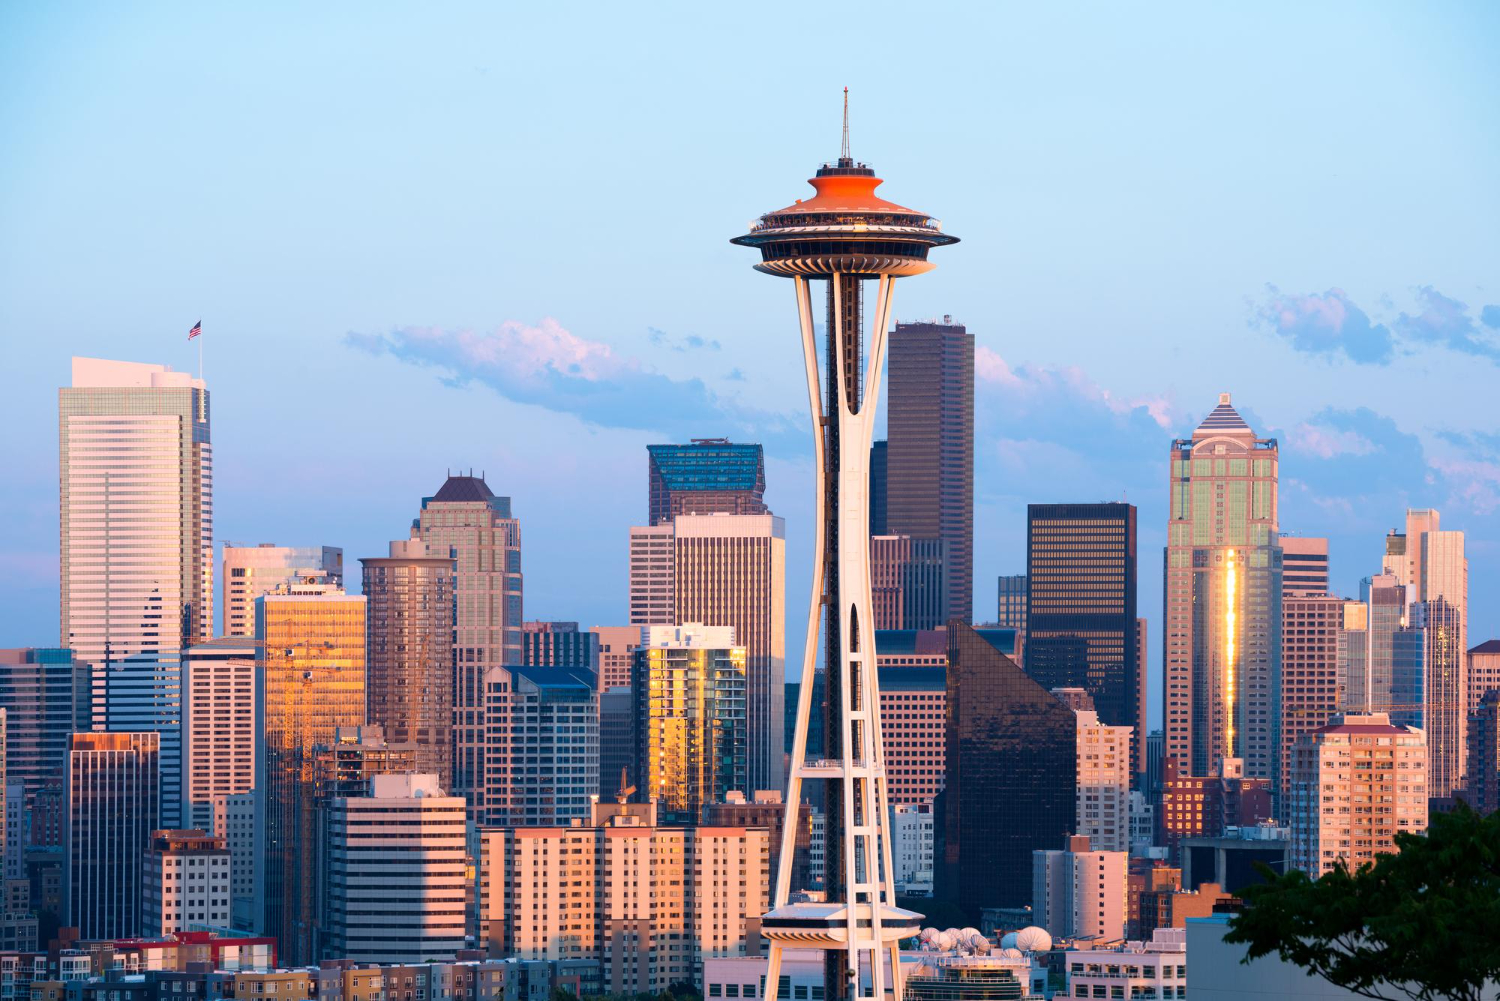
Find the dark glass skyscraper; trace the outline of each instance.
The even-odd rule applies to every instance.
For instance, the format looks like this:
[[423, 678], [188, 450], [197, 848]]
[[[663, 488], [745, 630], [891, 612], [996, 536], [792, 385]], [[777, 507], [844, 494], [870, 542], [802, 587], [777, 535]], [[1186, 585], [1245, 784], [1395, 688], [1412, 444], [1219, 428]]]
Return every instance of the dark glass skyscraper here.
[[947, 544], [948, 608], [944, 617], [972, 621], [974, 417], [974, 337], [947, 316], [940, 322], [898, 323], [890, 336], [886, 511], [886, 533], [921, 539], [941, 539]]
[[63, 925], [74, 927], [84, 939], [121, 939], [140, 935], [142, 918], [142, 867], [151, 832], [159, 826], [159, 733], [92, 732], [72, 734], [66, 761], [66, 818], [64, 826]]
[[692, 439], [690, 444], [668, 444], [648, 445], [648, 525], [664, 524], [679, 514], [768, 514], [763, 498], [765, 479], [763, 450], [760, 444], [734, 443], [722, 438]]
[[983, 907], [1019, 907], [1032, 900], [1031, 852], [1059, 844], [1074, 830], [1076, 815], [1077, 751], [1076, 714], [997, 649], [984, 634], [957, 620], [949, 623], [946, 772], [938, 858], [939, 896], [959, 906], [967, 919], [977, 922]]
[[27, 807], [46, 781], [61, 777], [72, 733], [89, 730], [91, 713], [91, 666], [75, 662], [71, 650], [55, 648], [0, 649], [0, 708], [6, 711], [5, 750], [5, 781], [23, 784]]
[[1139, 738], [1143, 722], [1139, 717], [1144, 676], [1139, 659], [1136, 592], [1137, 562], [1135, 506], [1125, 503], [1035, 504], [1028, 506], [1028, 554], [1025, 670], [1044, 688], [1082, 687], [1091, 695], [1101, 723], [1135, 727], [1135, 771], [1143, 771], [1144, 759]]
[[870, 535], [873, 537], [887, 534], [887, 494], [888, 444], [886, 440], [872, 442], [870, 456], [869, 489]]

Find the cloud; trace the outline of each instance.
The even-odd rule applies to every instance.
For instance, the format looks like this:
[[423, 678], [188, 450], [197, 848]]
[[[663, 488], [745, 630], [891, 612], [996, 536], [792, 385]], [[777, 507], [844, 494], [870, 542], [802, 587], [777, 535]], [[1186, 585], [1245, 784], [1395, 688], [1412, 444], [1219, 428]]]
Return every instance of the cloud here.
[[1343, 289], [1333, 288], [1321, 294], [1302, 295], [1281, 293], [1275, 286], [1267, 285], [1268, 294], [1265, 300], [1254, 308], [1254, 320], [1289, 341], [1294, 349], [1309, 354], [1333, 356], [1342, 353], [1354, 362], [1362, 364], [1386, 364], [1392, 359], [1394, 352], [1393, 336], [1387, 326], [1371, 322], [1369, 316], [1349, 299]]
[[1455, 351], [1500, 361], [1500, 347], [1484, 336], [1470, 315], [1466, 304], [1443, 295], [1430, 286], [1422, 286], [1415, 291], [1422, 311], [1414, 315], [1402, 312], [1393, 325], [1402, 336], [1418, 342], [1442, 344]]
[[445, 383], [456, 387], [476, 382], [517, 403], [536, 405], [601, 427], [646, 430], [681, 436], [728, 433], [752, 440], [786, 439], [790, 443], [806, 438], [800, 423], [785, 415], [754, 410], [711, 390], [700, 378], [675, 379], [651, 369], [636, 358], [619, 355], [610, 345], [577, 336], [549, 317], [535, 326], [510, 320], [489, 331], [451, 330], [428, 327], [402, 327], [383, 334], [349, 332], [344, 340], [350, 347], [376, 355], [388, 355], [408, 364], [436, 369]]
[[1023, 364], [1014, 369], [994, 350], [982, 345], [976, 347], [975, 366], [976, 382], [993, 384], [1007, 392], [1035, 399], [1062, 393], [1101, 404], [1117, 415], [1128, 415], [1138, 411], [1143, 412], [1163, 430], [1172, 427], [1180, 418], [1170, 400], [1162, 394], [1150, 396], [1122, 399], [1097, 384], [1082, 369], [1075, 366], [1052, 368]]
[[1481, 321], [1487, 326], [1493, 328], [1500, 329], [1500, 305], [1485, 305], [1481, 312]]
[[676, 352], [683, 352], [699, 350], [721, 351], [722, 347], [721, 343], [716, 339], [710, 340], [695, 334], [690, 334], [678, 339], [658, 328], [648, 328], [648, 339], [653, 345], [665, 347]]
[[1338, 455], [1365, 455], [1375, 450], [1375, 444], [1354, 431], [1334, 429], [1323, 425], [1303, 422], [1295, 427], [1289, 439], [1289, 444], [1294, 451], [1299, 451], [1324, 459], [1328, 459]]

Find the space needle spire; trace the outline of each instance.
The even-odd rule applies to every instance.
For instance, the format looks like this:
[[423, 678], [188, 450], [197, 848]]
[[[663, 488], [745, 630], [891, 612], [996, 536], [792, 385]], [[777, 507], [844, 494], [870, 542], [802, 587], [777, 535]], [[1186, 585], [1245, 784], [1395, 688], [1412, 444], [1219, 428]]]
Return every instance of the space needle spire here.
[[[815, 564], [783, 830], [772, 908], [762, 919], [762, 933], [771, 943], [766, 1000], [777, 1001], [783, 948], [823, 949], [825, 1001], [887, 1001], [902, 1001], [899, 940], [917, 934], [921, 915], [896, 906], [869, 564], [869, 458], [882, 375], [895, 278], [928, 272], [930, 249], [958, 242], [932, 217], [875, 196], [881, 180], [849, 154], [846, 87], [841, 155], [835, 163], [824, 163], [810, 180], [815, 196], [764, 215], [731, 242], [760, 251], [756, 269], [794, 282], [811, 413], [817, 475]], [[824, 782], [826, 804], [825, 903], [790, 903], [793, 858], [803, 782]], [[820, 636], [826, 668], [825, 757], [808, 761], [806, 749]], [[820, 369], [811, 283], [824, 283], [825, 360]], [[868, 361], [864, 344], [864, 289], [875, 281]]]

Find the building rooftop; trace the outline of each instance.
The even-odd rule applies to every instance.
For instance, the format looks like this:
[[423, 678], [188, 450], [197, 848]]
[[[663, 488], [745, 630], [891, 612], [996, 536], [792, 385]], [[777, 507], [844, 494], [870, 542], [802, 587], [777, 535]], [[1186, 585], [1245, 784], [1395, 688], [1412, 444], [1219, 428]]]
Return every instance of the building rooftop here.
[[1500, 654], [1500, 639], [1492, 639], [1483, 642], [1467, 651], [1471, 654]]
[[687, 444], [656, 444], [646, 446], [653, 467], [661, 477], [666, 488], [673, 491], [764, 490], [762, 445], [753, 443], [732, 443], [725, 439], [696, 439]]
[[479, 477], [458, 475], [450, 475], [437, 493], [424, 501], [424, 508], [427, 501], [446, 503], [488, 503], [496, 497], [484, 481], [483, 474]]
[[1241, 433], [1253, 435], [1253, 431], [1233, 407], [1229, 393], [1220, 393], [1218, 405], [1214, 409], [1200, 424], [1194, 433], [1194, 437], [1207, 436], [1215, 434], [1232, 434]]

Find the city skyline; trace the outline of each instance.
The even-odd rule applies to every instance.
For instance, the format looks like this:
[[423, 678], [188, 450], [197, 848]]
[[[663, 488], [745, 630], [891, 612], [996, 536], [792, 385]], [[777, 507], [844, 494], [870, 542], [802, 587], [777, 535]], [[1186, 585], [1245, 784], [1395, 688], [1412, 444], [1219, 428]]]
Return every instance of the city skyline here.
[[[5, 1001], [159, 1001], [160, 996], [436, 1000], [945, 1001], [1179, 997], [1245, 965], [1236, 996], [1297, 995], [1301, 970], [1346, 987], [1317, 951], [1356, 939], [1390, 950], [1380, 984], [1417, 969], [1380, 930], [1414, 906], [1398, 890], [1419, 869], [1420, 908], [1474, 925], [1483, 840], [1499, 829], [1500, 619], [1500, 436], [1484, 407], [1500, 351], [1500, 73], [1500, 7], [1039, 8], [792, 12], [814, 55], [795, 92], [769, 92], [745, 62], [787, 31], [768, 9], [511, 11], [462, 1], [436, 11], [201, 8], [0, 10], [0, 316], [11, 377], [0, 401], [7, 474], [0, 484], [0, 977]], [[856, 51], [939, 57], [944, 71], [907, 83]], [[1500, 956], [1479, 933], [1459, 951], [1475, 988], [1500, 982]]]
[[[203, 314], [206, 378], [216, 398], [217, 537], [343, 547], [347, 561], [378, 554], [447, 467], [484, 470], [530, 526], [528, 617], [622, 623], [625, 551], [615, 526], [639, 524], [646, 444], [714, 435], [766, 444], [768, 506], [787, 521], [789, 554], [811, 547], [811, 458], [802, 434], [800, 384], [764, 345], [795, 340], [771, 289], [737, 283], [737, 259], [718, 237], [806, 157], [836, 152], [838, 89], [851, 86], [851, 131], [864, 156], [926, 194], [930, 209], [970, 236], [965, 257], [896, 304], [897, 320], [954, 315], [976, 336], [976, 616], [984, 618], [995, 576], [1024, 568], [1024, 504], [1126, 499], [1139, 506], [1143, 553], [1164, 545], [1165, 503], [1156, 466], [1163, 442], [1189, 433], [1220, 391], [1231, 391], [1258, 432], [1279, 438], [1298, 487], [1283, 486], [1283, 529], [1330, 537], [1335, 591], [1351, 597], [1406, 507], [1436, 507], [1470, 536], [1476, 637], [1500, 628], [1500, 581], [1482, 565], [1500, 552], [1500, 471], [1480, 415], [1450, 401], [1481, 398], [1492, 373], [1483, 307], [1500, 301], [1492, 229], [1500, 164], [1494, 68], [1478, 47], [1498, 15], [1477, 6], [1442, 20], [1415, 9], [1353, 24], [1335, 12], [1225, 13], [1202, 51], [1177, 46], [1189, 21], [1163, 12], [1129, 26], [1107, 11], [1081, 25], [1013, 9], [967, 33], [924, 22], [918, 39], [952, 51], [952, 76], [915, 89], [833, 64], [808, 82], [821, 112], [775, 118], [743, 80], [702, 93], [680, 84], [723, 54], [716, 44], [646, 67], [606, 103], [581, 99], [585, 59], [615, 66], [623, 56], [587, 41], [553, 68], [539, 50], [503, 67], [477, 45], [496, 15], [479, 14], [433, 79], [380, 80], [327, 39], [331, 24], [312, 22], [284, 58], [293, 76], [262, 94], [241, 94], [228, 80], [257, 72], [265, 27], [230, 11], [108, 17], [75, 46], [60, 15], [11, 11], [2, 80], [29, 103], [0, 106], [23, 155], [0, 169], [0, 318], [13, 349], [15, 391], [0, 403], [16, 475], [0, 488], [0, 643], [49, 643], [29, 626], [53, 614], [56, 576], [55, 445], [45, 414], [74, 354], [196, 367], [186, 329]], [[655, 275], [611, 276], [584, 298], [565, 280], [567, 254], [603, 252], [544, 234], [524, 250], [491, 238], [511, 227], [567, 233], [566, 217], [607, 218], [614, 189], [577, 198], [576, 174], [553, 169], [582, 134], [594, 148], [652, 152], [610, 159], [642, 204], [681, 199], [679, 164], [714, 159], [717, 181], [689, 196], [703, 208], [646, 253], [674, 264]], [[437, 35], [372, 16], [358, 40], [388, 56], [439, 51]], [[452, 158], [412, 147], [391, 165], [372, 154], [389, 110], [426, 147], [459, 144]], [[446, 190], [415, 189], [410, 206], [358, 217], [411, 171], [436, 169]], [[223, 54], [225, 70], [182, 88], [175, 54], [207, 47]], [[291, 89], [350, 93], [347, 121], [286, 104]], [[592, 380], [656, 395], [645, 429], [616, 394], [580, 394]], [[247, 139], [272, 130], [319, 155], [243, 156]], [[422, 253], [339, 255], [344, 240], [376, 247], [410, 228]], [[485, 363], [486, 347], [530, 343], [529, 368]], [[981, 57], [986, 38], [1030, 38], [1001, 69]], [[1142, 573], [1140, 607], [1159, 636], [1160, 575]], [[454, 332], [468, 329], [476, 362], [465, 387], [443, 384], [466, 349]], [[326, 455], [302, 434], [309, 409], [345, 449]], [[577, 492], [562, 486], [586, 474], [628, 482], [620, 492]], [[528, 75], [553, 81], [526, 109], [506, 95]], [[498, 190], [523, 192], [558, 218], [511, 212]], [[1404, 125], [1376, 158], [1351, 154], [1395, 119]], [[638, 128], [607, 121], [630, 96], [672, 94], [673, 101], [631, 101]], [[971, 172], [934, 155], [961, 136], [959, 155], [996, 168]], [[1137, 40], [1131, 77], [1113, 76], [1121, 36]], [[570, 351], [584, 361], [577, 382], [544, 367]], [[451, 110], [426, 125], [411, 110], [455, 93]], [[518, 38], [548, 29], [551, 16], [532, 12], [513, 23]], [[741, 136], [772, 127], [782, 135], [773, 148], [745, 149]], [[807, 560], [790, 559], [788, 589], [807, 588]], [[98, 255], [139, 233], [144, 242], [105, 265]], [[134, 208], [138, 191], [166, 214], [158, 226]], [[1441, 65], [1413, 57], [1419, 44], [1449, 53]], [[359, 169], [330, 174], [342, 143]], [[792, 608], [787, 641], [796, 648], [805, 612]], [[357, 512], [334, 511], [351, 490], [369, 501]], [[488, 430], [525, 422], [533, 434], [497, 437]], [[115, 175], [97, 173], [98, 149], [112, 150]], [[103, 276], [87, 296], [74, 289], [79, 273]], [[707, 133], [674, 127], [685, 115], [712, 124]], [[107, 49], [108, 31], [128, 31], [133, 45]], [[229, 102], [246, 129], [208, 111]], [[1230, 342], [1266, 360], [1243, 366]], [[1060, 443], [1052, 470], [1032, 468]], [[411, 408], [368, 406], [397, 395]], [[173, 124], [144, 125], [154, 107]], [[133, 74], [137, 57], [163, 69]]]

